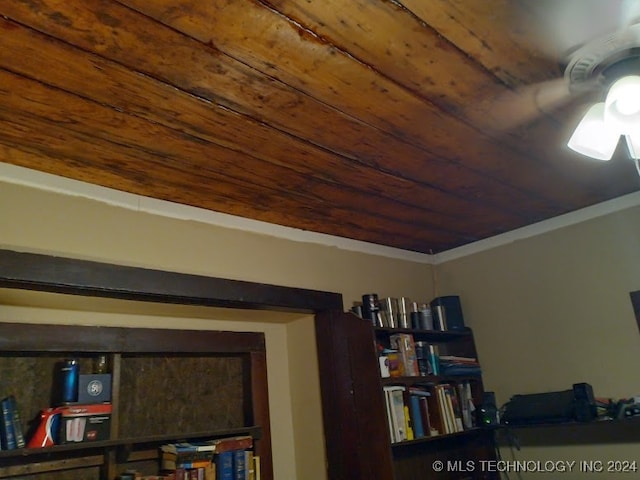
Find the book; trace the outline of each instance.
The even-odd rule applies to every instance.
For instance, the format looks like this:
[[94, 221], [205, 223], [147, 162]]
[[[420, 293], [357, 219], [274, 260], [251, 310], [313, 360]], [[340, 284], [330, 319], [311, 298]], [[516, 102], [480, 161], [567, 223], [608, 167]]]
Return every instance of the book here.
[[234, 450], [227, 450], [222, 452], [216, 453], [215, 457], [216, 473], [216, 480], [235, 480], [234, 475]]
[[440, 358], [441, 361], [454, 363], [467, 364], [473, 364], [478, 365], [478, 360], [473, 357], [468, 357], [449, 355], [441, 355]]
[[204, 467], [204, 480], [216, 480], [216, 475], [215, 468], [214, 464], [210, 464], [206, 467]]
[[404, 397], [405, 387], [397, 385], [384, 386], [383, 389], [385, 396], [385, 402], [387, 410], [387, 418], [389, 426], [390, 436], [392, 443], [396, 443], [402, 441], [407, 440], [407, 425], [405, 417], [404, 405]]
[[245, 464], [247, 469], [245, 477], [245, 480], [255, 480], [255, 474], [254, 455], [253, 451], [249, 450], [245, 450]]
[[475, 417], [475, 407], [473, 400], [470, 383], [469, 381], [460, 383], [457, 385], [461, 408], [464, 427], [466, 429], [474, 428], [476, 426]]
[[197, 468], [193, 468], [188, 470], [189, 480], [204, 480], [204, 469], [203, 467], [199, 467]]
[[247, 472], [246, 464], [245, 450], [233, 450], [233, 460], [234, 480], [246, 480], [245, 476]]
[[253, 458], [254, 460], [254, 471], [255, 475], [254, 476], [254, 480], [261, 480], [261, 468], [260, 457], [256, 455], [255, 454]]
[[432, 427], [431, 415], [429, 410], [428, 401], [427, 397], [419, 397], [419, 404], [422, 418], [423, 422], [423, 429], [426, 436], [433, 436], [438, 435], [438, 431]]
[[207, 467], [211, 464], [211, 460], [186, 460], [182, 461], [176, 462], [176, 468], [193, 469], [198, 469]]
[[435, 385], [429, 385], [429, 392], [432, 394], [428, 397], [424, 397], [427, 402], [428, 406], [431, 434], [430, 436], [440, 435], [445, 433], [444, 424], [444, 420], [440, 409], [437, 391]]
[[413, 429], [413, 425], [410, 414], [409, 407], [405, 404], [404, 403], [403, 408], [404, 418], [405, 422], [406, 440], [414, 440], [415, 438]]
[[198, 443], [182, 442], [166, 444], [161, 446], [162, 451], [172, 452], [177, 454], [187, 452], [191, 453], [194, 452], [216, 452], [216, 444], [212, 443], [213, 441], [209, 442], [202, 442]]
[[414, 433], [415, 438], [417, 439], [425, 437], [422, 415], [420, 408], [420, 398], [418, 395], [410, 394], [411, 416], [413, 425]]
[[22, 424], [22, 418], [20, 414], [15, 396], [11, 395], [7, 397], [8, 399], [11, 414], [15, 440], [17, 448], [24, 448], [26, 444]]
[[394, 388], [390, 389], [390, 395], [393, 431], [394, 433], [395, 442], [399, 442], [407, 440], [407, 436], [404, 412], [404, 387], [397, 386]]
[[453, 416], [454, 424], [456, 433], [464, 430], [460, 401], [457, 391], [453, 385], [447, 384], [445, 387], [445, 394], [447, 395], [447, 399], [451, 407], [451, 412]]
[[430, 374], [435, 375], [440, 375], [440, 365], [439, 350], [439, 346], [430, 344], [428, 347], [428, 370]]
[[3, 450], [12, 450], [17, 448], [14, 432], [14, 419], [11, 402], [7, 396], [0, 401], [0, 443]]
[[215, 452], [219, 453], [232, 450], [244, 450], [253, 448], [253, 438], [248, 435], [241, 435], [239, 436], [229, 437], [213, 440], [207, 442], [215, 447]]
[[212, 462], [214, 452], [209, 450], [200, 451], [193, 449], [184, 449], [176, 450], [175, 444], [168, 444], [160, 446], [160, 469], [164, 471], [174, 471], [180, 468], [192, 468], [205, 467]]
[[481, 375], [481, 369], [477, 359], [470, 357], [463, 357], [446, 355], [448, 356], [440, 356], [439, 359], [441, 370], [443, 375]]
[[384, 386], [383, 390], [385, 398], [385, 408], [386, 410], [388, 427], [391, 443], [393, 443], [396, 441], [395, 438], [394, 426], [392, 420], [392, 410], [391, 412], [392, 402], [390, 392], [390, 387]]
[[419, 376], [420, 374], [413, 335], [404, 333], [390, 335], [390, 345], [393, 349], [398, 351], [400, 360], [404, 371], [404, 376]]
[[443, 421], [443, 425], [444, 433], [448, 434], [456, 432], [455, 421], [453, 415], [452, 408], [446, 394], [444, 384], [440, 384], [435, 387], [437, 392], [438, 400], [438, 405]]

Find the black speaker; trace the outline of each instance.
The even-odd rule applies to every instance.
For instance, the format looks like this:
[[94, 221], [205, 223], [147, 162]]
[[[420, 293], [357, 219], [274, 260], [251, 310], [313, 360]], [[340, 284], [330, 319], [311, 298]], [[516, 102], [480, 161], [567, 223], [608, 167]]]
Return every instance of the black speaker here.
[[495, 392], [488, 391], [483, 393], [482, 398], [482, 403], [477, 411], [478, 419], [478, 423], [480, 426], [495, 425], [499, 425], [498, 408], [497, 410]]
[[574, 404], [574, 416], [577, 421], [584, 422], [593, 421], [597, 416], [597, 407], [592, 387], [589, 383], [578, 383], [573, 384]]
[[464, 321], [461, 304], [459, 296], [443, 296], [435, 298], [431, 301], [430, 306], [434, 322], [434, 328], [437, 330], [461, 330], [465, 329]]

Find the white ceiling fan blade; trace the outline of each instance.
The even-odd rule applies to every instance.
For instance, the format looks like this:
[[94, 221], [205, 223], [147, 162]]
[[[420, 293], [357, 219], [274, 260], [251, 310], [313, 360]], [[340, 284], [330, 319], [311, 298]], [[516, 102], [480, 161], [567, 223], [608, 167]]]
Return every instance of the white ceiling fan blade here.
[[490, 112], [491, 129], [497, 132], [512, 130], [536, 120], [541, 116], [553, 115], [554, 111], [566, 105], [574, 98], [574, 94], [569, 89], [568, 83], [564, 78], [560, 78], [527, 86], [511, 91], [505, 92], [487, 100]]
[[637, 21], [640, 16], [640, 0], [521, 0], [521, 4], [532, 16], [522, 21], [535, 21], [536, 42], [538, 47], [560, 61], [577, 48], [594, 39], [623, 29]]

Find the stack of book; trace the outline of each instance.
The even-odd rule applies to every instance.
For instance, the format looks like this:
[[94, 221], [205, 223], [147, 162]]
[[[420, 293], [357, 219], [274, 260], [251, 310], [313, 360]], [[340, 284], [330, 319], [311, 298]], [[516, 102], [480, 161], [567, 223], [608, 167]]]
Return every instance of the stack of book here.
[[441, 355], [439, 358], [440, 370], [442, 375], [463, 375], [477, 376], [481, 375], [481, 369], [477, 359], [476, 358], [448, 355]]
[[385, 398], [385, 403], [391, 442], [395, 443], [439, 435], [459, 432], [476, 427], [474, 406], [469, 381], [454, 383], [432, 383], [411, 386], [397, 385], [388, 385], [383, 387]]
[[260, 480], [259, 457], [253, 454], [253, 440], [251, 436], [236, 436], [195, 443], [189, 443], [185, 442], [165, 444], [160, 447], [160, 468], [162, 474], [171, 474], [175, 480]]
[[16, 400], [12, 394], [0, 400], [0, 450], [11, 450], [25, 447], [25, 441], [21, 419]]

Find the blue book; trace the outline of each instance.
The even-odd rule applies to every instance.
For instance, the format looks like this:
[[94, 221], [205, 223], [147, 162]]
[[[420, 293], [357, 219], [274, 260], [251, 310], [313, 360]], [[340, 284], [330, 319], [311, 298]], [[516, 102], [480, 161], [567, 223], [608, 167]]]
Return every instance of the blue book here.
[[235, 455], [233, 450], [228, 450], [230, 451], [221, 452], [216, 455], [216, 480], [235, 480], [234, 475], [234, 455]]
[[12, 416], [12, 423], [16, 445], [17, 448], [24, 448], [26, 445], [22, 425], [22, 419], [18, 409], [16, 398], [12, 394], [8, 398], [10, 412]]
[[425, 435], [423, 426], [423, 422], [420, 407], [419, 400], [419, 396], [411, 394], [410, 397], [410, 401], [411, 417], [413, 422], [414, 434], [415, 438], [423, 438]]
[[17, 448], [14, 432], [14, 419], [12, 405], [8, 396], [0, 401], [0, 439], [3, 450], [11, 450]]
[[246, 480], [246, 469], [247, 467], [246, 463], [245, 450], [233, 450], [234, 458], [234, 480]]

